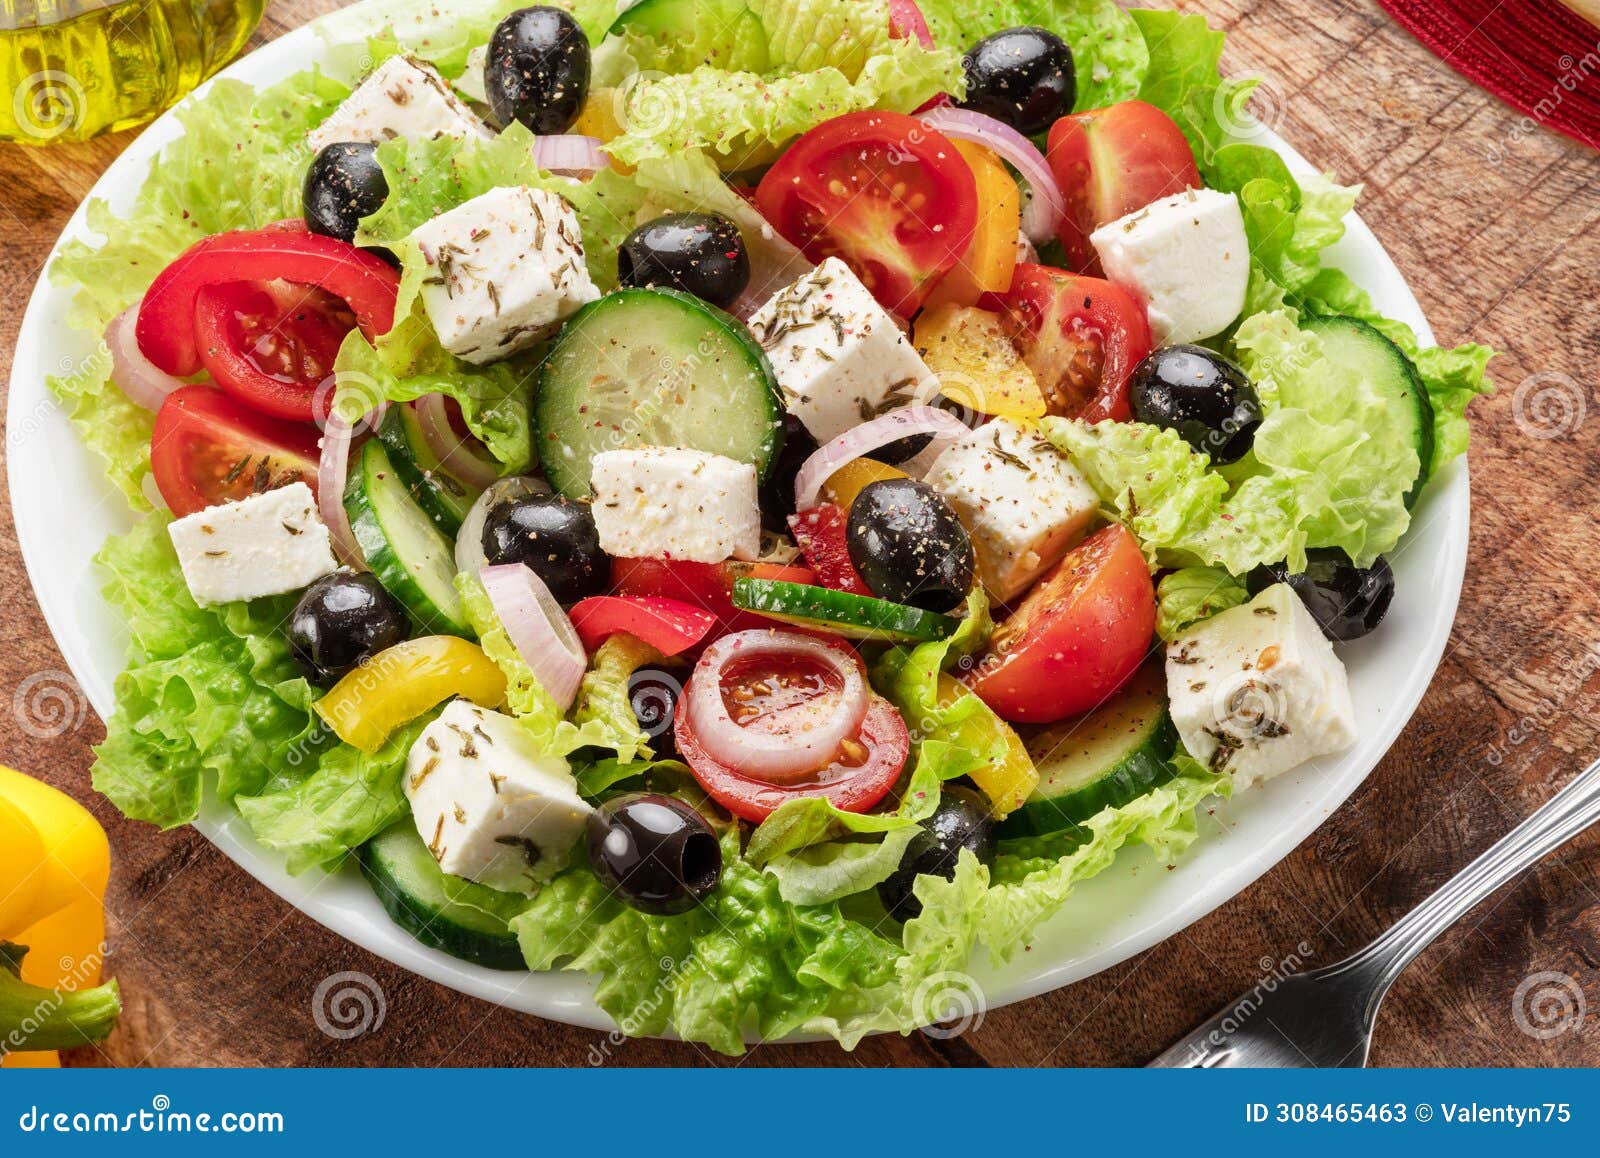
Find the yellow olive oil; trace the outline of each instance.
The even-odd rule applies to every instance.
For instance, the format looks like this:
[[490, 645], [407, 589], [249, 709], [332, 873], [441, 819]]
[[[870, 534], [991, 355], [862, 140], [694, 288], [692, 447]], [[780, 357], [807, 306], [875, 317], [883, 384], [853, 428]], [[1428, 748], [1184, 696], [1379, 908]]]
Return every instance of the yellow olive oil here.
[[0, 92], [0, 140], [29, 144], [84, 140], [99, 134], [135, 126], [157, 115], [230, 60], [243, 46], [261, 17], [265, 0], [0, 0], [0, 59], [5, 87]]

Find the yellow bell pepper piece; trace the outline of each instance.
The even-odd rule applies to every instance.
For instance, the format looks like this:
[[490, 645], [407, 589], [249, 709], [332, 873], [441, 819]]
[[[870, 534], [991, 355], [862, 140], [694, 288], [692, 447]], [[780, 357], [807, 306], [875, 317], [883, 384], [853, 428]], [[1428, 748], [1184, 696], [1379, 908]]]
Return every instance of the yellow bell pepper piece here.
[[[973, 712], [954, 728], [948, 739], [961, 746], [988, 747], [997, 736], [1005, 742], [1005, 756], [970, 773], [971, 778], [990, 800], [996, 818], [1003, 818], [1021, 806], [1038, 786], [1039, 774], [1020, 736], [979, 700]], [[948, 673], [939, 675], [938, 691], [940, 707], [949, 707], [966, 697], [976, 698], [971, 691]]]
[[976, 181], [980, 216], [968, 252], [932, 291], [925, 305], [930, 308], [950, 304], [961, 306], [975, 306], [984, 294], [1009, 292], [1018, 262], [1018, 242], [1021, 229], [1021, 192], [1017, 182], [992, 151], [976, 144], [958, 140], [952, 142], [968, 163]]
[[821, 488], [820, 497], [822, 502], [834, 504], [848, 512], [861, 491], [875, 482], [909, 477], [902, 471], [869, 458], [858, 458], [846, 464], [830, 475]]
[[1015, 346], [1003, 320], [998, 315], [979, 309], [948, 305], [924, 312], [916, 323], [913, 340], [929, 369], [939, 378], [942, 395], [957, 404], [983, 414], [1023, 421], [1041, 418], [1048, 410], [1036, 377]]
[[[569, 133], [596, 138], [603, 143], [608, 143], [624, 133], [625, 128], [619, 115], [619, 106], [625, 104], [626, 96], [614, 88], [598, 88], [591, 91]], [[611, 165], [621, 176], [631, 176], [636, 169], [613, 160]]]
[[344, 677], [313, 707], [340, 739], [367, 753], [376, 752], [395, 729], [457, 694], [484, 708], [497, 708], [505, 701], [506, 681], [501, 669], [474, 643], [452, 636], [429, 636], [406, 641], [382, 652]]
[[[110, 852], [106, 835], [92, 815], [72, 798], [39, 781], [8, 768], [0, 767], [0, 940], [28, 947], [20, 972], [23, 982], [48, 990], [81, 991], [100, 984], [105, 936], [104, 899], [110, 871]], [[59, 1063], [53, 1051], [3, 1053], [0, 1068], [50, 1067]], [[6, 1048], [0, 1033], [0, 1053]]]

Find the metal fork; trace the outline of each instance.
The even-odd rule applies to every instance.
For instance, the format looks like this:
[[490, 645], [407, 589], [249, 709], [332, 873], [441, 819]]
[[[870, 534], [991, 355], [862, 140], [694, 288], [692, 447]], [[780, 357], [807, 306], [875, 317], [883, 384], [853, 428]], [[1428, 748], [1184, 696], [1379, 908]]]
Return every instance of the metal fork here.
[[1256, 987], [1148, 1064], [1160, 1068], [1231, 1068], [1360, 1067], [1366, 1064], [1378, 1007], [1395, 979], [1441, 933], [1487, 897], [1600, 819], [1600, 761], [1595, 762], [1550, 800], [1364, 950], [1336, 964]]

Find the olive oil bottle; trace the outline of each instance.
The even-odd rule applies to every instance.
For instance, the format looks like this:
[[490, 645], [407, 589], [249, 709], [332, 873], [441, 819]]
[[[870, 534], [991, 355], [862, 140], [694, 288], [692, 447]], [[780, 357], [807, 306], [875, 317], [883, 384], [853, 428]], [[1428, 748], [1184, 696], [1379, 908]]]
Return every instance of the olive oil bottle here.
[[0, 89], [0, 139], [29, 145], [78, 140], [140, 124], [164, 110], [231, 59], [242, 47], [260, 19], [266, 0], [0, 0], [0, 60], [5, 88]]

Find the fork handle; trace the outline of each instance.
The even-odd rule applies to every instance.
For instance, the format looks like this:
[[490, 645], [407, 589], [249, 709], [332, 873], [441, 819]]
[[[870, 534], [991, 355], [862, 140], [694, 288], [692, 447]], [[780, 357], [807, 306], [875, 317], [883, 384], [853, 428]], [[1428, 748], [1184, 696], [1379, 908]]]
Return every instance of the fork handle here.
[[1487, 897], [1600, 819], [1600, 761], [1596, 761], [1551, 799], [1365, 949], [1346, 961], [1346, 966], [1369, 974], [1375, 983], [1375, 996], [1379, 999], [1401, 972], [1441, 933]]

